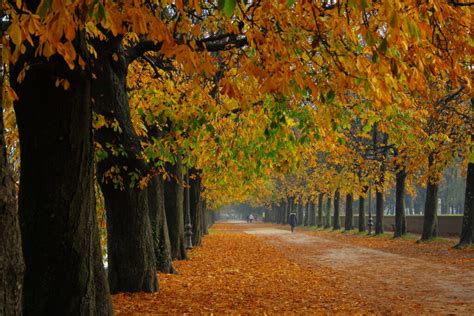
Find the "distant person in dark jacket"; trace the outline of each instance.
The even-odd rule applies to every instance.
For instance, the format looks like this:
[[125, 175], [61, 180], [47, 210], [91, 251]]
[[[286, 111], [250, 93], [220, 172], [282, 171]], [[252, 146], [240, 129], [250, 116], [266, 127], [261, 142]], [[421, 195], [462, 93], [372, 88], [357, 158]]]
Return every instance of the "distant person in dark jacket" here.
[[297, 224], [297, 218], [296, 213], [290, 213], [288, 222], [291, 228], [291, 232], [294, 232], [294, 230]]

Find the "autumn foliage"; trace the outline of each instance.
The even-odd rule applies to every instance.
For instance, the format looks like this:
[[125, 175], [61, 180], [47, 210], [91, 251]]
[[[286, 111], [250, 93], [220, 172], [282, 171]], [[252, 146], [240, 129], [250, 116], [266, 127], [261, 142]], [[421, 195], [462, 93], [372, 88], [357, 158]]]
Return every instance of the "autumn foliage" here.
[[[314, 245], [304, 243], [292, 244], [284, 241], [290, 237], [284, 234], [279, 237], [244, 234], [245, 230], [283, 229], [279, 226], [258, 224], [254, 225], [217, 224], [210, 235], [205, 238], [203, 246], [193, 250], [188, 261], [176, 262], [179, 275], [160, 275], [161, 291], [154, 294], [138, 293], [132, 294], [124, 293], [113, 296], [114, 308], [118, 315], [137, 314], [187, 313], [276, 314], [289, 313], [293, 314], [318, 313], [369, 314], [432, 312], [440, 312], [440, 305], [432, 306], [424, 302], [430, 298], [428, 293], [413, 298], [413, 293], [426, 293], [421, 284], [410, 284], [410, 272], [416, 274], [417, 269], [437, 264], [441, 267], [455, 264], [458, 270], [470, 270], [474, 263], [474, 253], [469, 249], [461, 253], [449, 249], [451, 244], [441, 243], [425, 244], [421, 249], [409, 240], [396, 240], [380, 237], [371, 237], [323, 231], [307, 232], [309, 236], [324, 238], [322, 244]], [[389, 282], [395, 282], [399, 273], [390, 266], [383, 270], [378, 264], [377, 252], [370, 253], [370, 249], [384, 251], [390, 260], [392, 254], [413, 258], [426, 265], [411, 266], [411, 261], [406, 263], [407, 279], [401, 283], [409, 283], [412, 290], [402, 291], [398, 285], [391, 287]], [[362, 263], [339, 257], [333, 267], [318, 262], [317, 254], [326, 255], [335, 254], [349, 247], [369, 252], [369, 261]], [[460, 300], [446, 298], [451, 306], [458, 306], [458, 310], [466, 312], [474, 307]], [[360, 264], [366, 265], [368, 271], [376, 267], [380, 270], [362, 274], [357, 274]], [[392, 297], [399, 297], [404, 302], [396, 301]], [[379, 282], [381, 277], [387, 282]], [[347, 271], [341, 268], [349, 266]], [[297, 232], [303, 236], [307, 233]]]

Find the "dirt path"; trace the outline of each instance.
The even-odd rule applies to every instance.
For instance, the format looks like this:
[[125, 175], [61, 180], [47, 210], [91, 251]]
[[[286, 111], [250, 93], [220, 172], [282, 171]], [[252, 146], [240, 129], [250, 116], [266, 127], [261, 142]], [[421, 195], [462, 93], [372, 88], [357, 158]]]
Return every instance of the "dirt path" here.
[[[359, 293], [371, 303], [386, 306], [390, 311], [405, 313], [410, 307], [425, 313], [448, 314], [474, 314], [474, 273], [472, 269], [439, 263], [426, 257], [411, 257], [347, 243], [332, 239], [299, 232], [293, 234], [288, 231], [271, 227], [266, 227], [247, 225], [238, 225], [248, 234], [258, 236], [284, 253], [289, 259], [302, 265], [316, 269], [323, 267], [330, 268], [334, 271], [334, 277], [349, 289]], [[410, 247], [417, 247], [413, 243]]]

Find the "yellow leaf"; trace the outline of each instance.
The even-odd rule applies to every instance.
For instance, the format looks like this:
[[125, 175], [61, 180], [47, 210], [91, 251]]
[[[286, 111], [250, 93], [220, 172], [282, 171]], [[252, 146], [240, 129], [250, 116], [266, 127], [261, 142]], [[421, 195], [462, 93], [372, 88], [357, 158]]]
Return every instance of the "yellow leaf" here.
[[21, 44], [22, 40], [22, 35], [20, 27], [18, 24], [19, 23], [13, 23], [10, 28], [9, 32], [8, 32], [11, 38], [13, 43], [18, 46], [19, 45]]

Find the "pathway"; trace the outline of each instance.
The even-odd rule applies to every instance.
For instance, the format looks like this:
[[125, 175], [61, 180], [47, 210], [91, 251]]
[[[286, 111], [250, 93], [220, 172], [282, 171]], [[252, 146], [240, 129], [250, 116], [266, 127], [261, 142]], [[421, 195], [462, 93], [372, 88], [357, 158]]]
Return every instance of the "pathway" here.
[[[425, 258], [408, 257], [402, 254], [392, 253], [343, 242], [339, 240], [311, 235], [303, 232], [292, 233], [286, 230], [269, 227], [263, 227], [248, 225], [242, 225], [245, 233], [261, 237], [287, 255], [287, 257], [305, 266], [317, 269], [321, 267], [331, 268], [341, 283], [357, 292], [374, 304], [388, 305], [393, 312], [404, 310], [405, 305], [415, 306], [426, 312], [448, 314], [474, 314], [474, 271], [466, 268], [438, 263]], [[410, 247], [418, 247], [414, 243]]]

